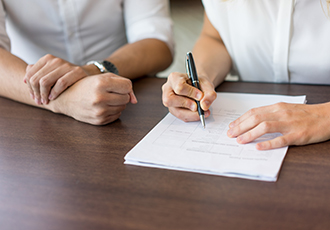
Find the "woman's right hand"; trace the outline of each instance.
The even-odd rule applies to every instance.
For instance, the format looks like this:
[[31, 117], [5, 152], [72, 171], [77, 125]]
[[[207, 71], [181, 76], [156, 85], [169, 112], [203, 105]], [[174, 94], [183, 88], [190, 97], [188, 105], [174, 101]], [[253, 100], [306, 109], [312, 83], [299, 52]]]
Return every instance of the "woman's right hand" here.
[[188, 75], [182, 73], [174, 72], [169, 75], [167, 82], [163, 85], [162, 90], [163, 93], [162, 98], [164, 106], [168, 107], [170, 112], [175, 116], [182, 120], [186, 122], [191, 121], [198, 121], [200, 118], [197, 111], [197, 105], [195, 101], [200, 101], [201, 106], [205, 113], [204, 116], [207, 117], [210, 115], [209, 107], [213, 102], [216, 99], [217, 95], [214, 89], [214, 85], [205, 77], [199, 75], [199, 80], [201, 91], [191, 85]]

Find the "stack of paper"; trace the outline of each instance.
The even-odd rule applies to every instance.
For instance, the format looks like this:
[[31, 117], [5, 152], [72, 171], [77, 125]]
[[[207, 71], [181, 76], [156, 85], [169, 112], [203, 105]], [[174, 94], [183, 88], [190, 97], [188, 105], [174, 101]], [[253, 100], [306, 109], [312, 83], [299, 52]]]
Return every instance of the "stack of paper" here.
[[287, 147], [273, 150], [260, 151], [255, 148], [255, 143], [269, 139], [282, 134], [268, 134], [261, 137], [252, 143], [242, 145], [237, 143], [235, 138], [230, 138], [226, 135], [229, 123], [237, 118], [250, 109], [256, 107], [273, 104], [278, 102], [301, 103], [305, 102], [305, 96], [286, 96], [276, 95], [254, 94], [218, 93], [218, 97], [211, 107], [211, 116], [206, 119], [206, 128], [204, 129], [199, 121], [186, 123], [169, 114], [134, 147], [125, 157], [125, 164], [162, 168], [202, 173], [267, 181], [276, 181], [284, 158], [287, 151]]

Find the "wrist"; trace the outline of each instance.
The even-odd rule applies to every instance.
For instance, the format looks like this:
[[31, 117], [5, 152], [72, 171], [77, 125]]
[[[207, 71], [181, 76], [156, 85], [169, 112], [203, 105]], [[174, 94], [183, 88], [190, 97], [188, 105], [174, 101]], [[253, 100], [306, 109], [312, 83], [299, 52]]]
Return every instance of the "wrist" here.
[[198, 73], [198, 78], [199, 76], [200, 81], [206, 81], [210, 83], [213, 87], [214, 89], [214, 84], [213, 80], [209, 78], [207, 74], [203, 73]]
[[88, 63], [85, 65], [80, 67], [86, 72], [86, 73], [88, 76], [100, 74], [102, 73], [97, 66], [96, 66], [92, 64], [88, 64]]
[[45, 108], [53, 112], [54, 113], [59, 113], [63, 114], [62, 110], [61, 112], [60, 104], [58, 102], [58, 98], [55, 100], [48, 101], [50, 102], [46, 105], [44, 105]]
[[117, 75], [118, 75], [118, 70], [116, 66], [111, 62], [106, 60], [100, 62], [98, 61], [91, 61], [86, 64], [87, 66], [91, 65], [98, 69], [99, 71], [99, 73], [113, 73]]

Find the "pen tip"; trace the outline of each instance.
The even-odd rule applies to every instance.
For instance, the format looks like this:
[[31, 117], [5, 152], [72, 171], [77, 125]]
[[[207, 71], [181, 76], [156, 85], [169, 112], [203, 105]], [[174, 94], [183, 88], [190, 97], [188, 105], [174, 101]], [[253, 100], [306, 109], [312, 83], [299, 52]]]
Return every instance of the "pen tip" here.
[[205, 129], [205, 117], [202, 115], [200, 115], [200, 119], [204, 129]]

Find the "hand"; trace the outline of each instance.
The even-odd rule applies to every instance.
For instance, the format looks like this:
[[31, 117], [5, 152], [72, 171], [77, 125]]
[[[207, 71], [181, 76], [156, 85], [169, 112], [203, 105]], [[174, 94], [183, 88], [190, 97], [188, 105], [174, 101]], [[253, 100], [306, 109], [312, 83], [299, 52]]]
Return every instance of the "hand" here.
[[216, 98], [217, 96], [212, 83], [206, 78], [202, 76], [199, 76], [199, 80], [201, 88], [201, 91], [192, 86], [187, 74], [175, 73], [171, 73], [168, 78], [166, 83], [162, 87], [163, 94], [162, 98], [164, 106], [168, 107], [170, 112], [175, 116], [184, 121], [196, 121], [200, 119], [197, 110], [197, 105], [195, 100], [200, 101], [201, 106], [205, 113], [204, 116], [207, 117], [210, 115], [209, 107]]
[[279, 103], [278, 103], [276, 104], [252, 109], [233, 122], [229, 126], [230, 128], [226, 134], [230, 137], [237, 137], [237, 142], [243, 144], [248, 143], [267, 133], [281, 133], [282, 135], [271, 140], [258, 143], [255, 147], [260, 150], [265, 150], [283, 147], [290, 145], [302, 145], [324, 141], [330, 139], [330, 111], [330, 103], [314, 105]]
[[63, 92], [56, 100], [52, 101], [48, 105], [53, 112], [65, 114], [72, 117], [77, 120], [96, 125], [103, 125], [112, 122], [120, 117], [121, 113], [129, 102], [136, 104], [137, 100], [133, 92], [131, 80], [121, 77], [111, 73], [105, 73], [103, 74], [89, 76], [82, 79]]
[[37, 61], [34, 65], [28, 65], [26, 70], [26, 74], [24, 78], [24, 82], [28, 85], [30, 92], [31, 97], [35, 100], [36, 104], [40, 105], [43, 104], [48, 104], [49, 100], [53, 100], [57, 98], [63, 91], [76, 82], [84, 77], [88, 76], [87, 72], [83, 68], [79, 66], [74, 65], [62, 59], [49, 54], [48, 54], [43, 57]]

